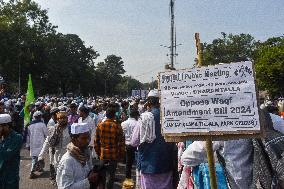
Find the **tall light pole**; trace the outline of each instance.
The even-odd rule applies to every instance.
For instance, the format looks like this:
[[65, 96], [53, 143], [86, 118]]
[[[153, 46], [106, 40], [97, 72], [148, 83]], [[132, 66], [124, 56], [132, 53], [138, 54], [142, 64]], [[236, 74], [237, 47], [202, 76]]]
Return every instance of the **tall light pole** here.
[[170, 58], [171, 68], [174, 68], [174, 44], [175, 46], [174, 42], [175, 44], [174, 40], [175, 42], [174, 38], [175, 34], [173, 33], [175, 33], [174, 26], [174, 17], [175, 19], [174, 12], [174, 6], [175, 0], [170, 0], [170, 7], [171, 23], [171, 28], [170, 32], [171, 30], [170, 34], [171, 38], [170, 36], [171, 43], [170, 48]]
[[174, 7], [175, 3], [175, 0], [170, 0], [170, 18], [171, 22], [170, 35], [170, 46], [160, 45], [160, 46], [164, 47], [169, 48], [170, 52], [170, 53], [166, 55], [168, 56], [169, 54], [170, 58], [170, 65], [166, 65], [166, 69], [174, 70], [175, 69], [174, 65], [175, 63], [175, 59], [178, 54], [176, 52], [176, 47], [183, 44], [176, 44], [176, 36], [175, 19], [175, 11]]

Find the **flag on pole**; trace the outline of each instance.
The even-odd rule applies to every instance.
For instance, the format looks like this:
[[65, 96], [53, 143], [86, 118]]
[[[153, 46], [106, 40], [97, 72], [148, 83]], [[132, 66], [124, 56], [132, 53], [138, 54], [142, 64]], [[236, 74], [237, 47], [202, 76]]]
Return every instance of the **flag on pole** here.
[[30, 104], [34, 103], [35, 99], [34, 97], [34, 93], [33, 89], [32, 82], [31, 74], [29, 74], [28, 86], [26, 95], [26, 99], [24, 109], [24, 126], [25, 126], [30, 123], [30, 113], [29, 108]]

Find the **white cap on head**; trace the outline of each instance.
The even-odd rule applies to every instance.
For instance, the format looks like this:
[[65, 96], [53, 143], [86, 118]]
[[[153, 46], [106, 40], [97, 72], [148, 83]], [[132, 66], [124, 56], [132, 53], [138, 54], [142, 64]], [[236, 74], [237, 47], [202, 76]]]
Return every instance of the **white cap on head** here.
[[80, 134], [85, 133], [90, 131], [88, 123], [73, 123], [71, 126], [71, 134]]
[[273, 105], [272, 101], [268, 101], [264, 104], [267, 106], [269, 106]]
[[38, 100], [35, 104], [35, 106], [40, 106], [41, 104]]
[[148, 92], [148, 97], [159, 97], [159, 91], [156, 89], [152, 90], [150, 90], [149, 94]]
[[38, 116], [41, 116], [42, 114], [42, 112], [40, 111], [36, 111], [35, 113], [34, 111], [33, 118], [34, 118]]
[[8, 114], [0, 114], [0, 124], [3, 124], [12, 122], [11, 116]]

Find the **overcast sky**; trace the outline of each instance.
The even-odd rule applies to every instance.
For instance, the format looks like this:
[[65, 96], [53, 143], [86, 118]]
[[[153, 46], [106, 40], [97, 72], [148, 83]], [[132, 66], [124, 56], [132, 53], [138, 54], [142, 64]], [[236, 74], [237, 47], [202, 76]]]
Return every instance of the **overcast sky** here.
[[[156, 78], [158, 72], [164, 70], [164, 65], [170, 62], [169, 57], [166, 56], [168, 49], [159, 45], [170, 45], [170, 28], [169, 5], [170, 0], [34, 0], [44, 9], [48, 9], [48, 13], [51, 23], [58, 26], [58, 31], [65, 34], [70, 33], [77, 34], [87, 45], [91, 45], [100, 55], [96, 62], [103, 60], [107, 55], [114, 54], [122, 57], [125, 64], [126, 75], [130, 75], [135, 78], [143, 82], [151, 81], [152, 77]], [[212, 42], [212, 40], [221, 36], [221, 32], [237, 34], [244, 33], [249, 33], [258, 40], [265, 40], [270, 37], [283, 35], [284, 31], [284, 0], [175, 0], [175, 6], [177, 38], [177, 43], [183, 44], [176, 49], [178, 54], [176, 68], [187, 68], [193, 65], [196, 54], [194, 35], [198, 31], [202, 42]]]

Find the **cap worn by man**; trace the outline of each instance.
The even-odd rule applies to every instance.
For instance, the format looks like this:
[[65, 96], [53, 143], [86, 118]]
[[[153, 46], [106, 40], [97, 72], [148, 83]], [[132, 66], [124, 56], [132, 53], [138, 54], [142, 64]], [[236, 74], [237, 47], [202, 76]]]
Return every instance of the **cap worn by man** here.
[[33, 115], [33, 117], [37, 117], [42, 115], [42, 112], [40, 111], [36, 111]]
[[155, 90], [151, 90], [148, 94], [148, 97], [159, 97], [159, 91], [157, 89], [153, 89]]
[[89, 128], [88, 123], [73, 123], [71, 126], [71, 134], [80, 134], [84, 133], [89, 132]]
[[59, 112], [59, 109], [56, 107], [55, 107], [51, 109], [50, 112], [52, 114]]
[[0, 114], [0, 124], [4, 124], [12, 122], [11, 116], [8, 114]]

